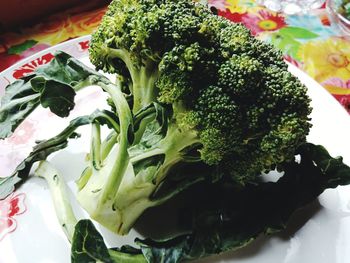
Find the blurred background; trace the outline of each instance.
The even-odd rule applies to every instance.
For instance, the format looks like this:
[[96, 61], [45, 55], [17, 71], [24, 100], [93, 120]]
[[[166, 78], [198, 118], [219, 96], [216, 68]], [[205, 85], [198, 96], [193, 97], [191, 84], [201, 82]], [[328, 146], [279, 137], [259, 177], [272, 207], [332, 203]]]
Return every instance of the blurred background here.
[[[52, 14], [63, 11], [75, 7], [77, 11], [81, 12], [86, 11], [105, 5], [111, 1], [105, 0], [62, 0], [58, 1], [54, 0], [0, 0], [0, 33], [13, 29], [24, 24], [32, 24]], [[70, 10], [73, 12], [75, 10]]]
[[0, 72], [8, 68], [16, 63], [45, 49], [71, 39], [91, 34], [96, 28], [100, 22], [106, 10], [110, 0], [62, 0], [58, 1], [50, 0], [0, 0]]

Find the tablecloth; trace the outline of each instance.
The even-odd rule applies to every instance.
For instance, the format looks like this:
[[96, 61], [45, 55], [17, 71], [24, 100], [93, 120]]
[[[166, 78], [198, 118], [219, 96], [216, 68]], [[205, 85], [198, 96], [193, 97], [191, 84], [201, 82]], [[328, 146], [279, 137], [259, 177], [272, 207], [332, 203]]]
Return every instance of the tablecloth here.
[[[235, 22], [241, 22], [258, 38], [273, 44], [282, 51], [286, 60], [305, 71], [333, 95], [350, 114], [350, 36], [345, 34], [332, 20], [327, 11], [326, 4], [321, 8], [311, 11], [306, 14], [289, 15], [273, 12], [257, 4], [255, 0], [206, 0], [209, 5], [216, 8], [219, 14]], [[79, 12], [79, 9], [69, 10], [48, 17], [41, 22], [31, 27], [24, 26], [15, 32], [8, 32], [0, 35], [0, 71], [4, 70], [18, 61], [46, 48], [67, 40], [92, 33], [96, 29], [106, 10], [107, 6], [86, 12]]]

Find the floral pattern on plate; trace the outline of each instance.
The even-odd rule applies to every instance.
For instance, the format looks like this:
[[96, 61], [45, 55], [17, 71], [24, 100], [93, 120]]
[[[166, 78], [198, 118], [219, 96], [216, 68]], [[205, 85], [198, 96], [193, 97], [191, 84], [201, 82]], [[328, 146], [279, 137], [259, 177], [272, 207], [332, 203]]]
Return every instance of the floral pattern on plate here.
[[17, 193], [15, 194], [13, 193], [3, 200], [0, 200], [0, 241], [8, 234], [12, 232], [17, 228], [17, 224], [16, 217], [22, 214], [26, 211], [26, 207], [24, 202], [25, 198], [25, 194], [23, 193]]
[[14, 70], [13, 75], [14, 78], [18, 79], [27, 75], [32, 72], [38, 67], [41, 65], [47, 64], [49, 62], [54, 58], [54, 55], [50, 53], [47, 53], [40, 57], [33, 60]]

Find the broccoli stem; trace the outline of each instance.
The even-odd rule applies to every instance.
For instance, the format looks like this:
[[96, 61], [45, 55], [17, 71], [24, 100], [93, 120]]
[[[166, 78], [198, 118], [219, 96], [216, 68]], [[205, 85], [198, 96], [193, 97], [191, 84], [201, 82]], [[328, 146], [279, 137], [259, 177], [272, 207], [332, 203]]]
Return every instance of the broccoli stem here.
[[100, 206], [103, 207], [103, 204], [111, 200], [111, 201], [115, 200], [115, 196], [118, 190], [124, 174], [129, 162], [129, 157], [127, 149], [130, 143], [129, 140], [129, 130], [132, 123], [132, 115], [128, 104], [124, 96], [119, 87], [110, 84], [106, 85], [107, 84], [101, 82], [99, 84], [105, 91], [109, 93], [114, 103], [119, 117], [120, 127], [120, 136], [119, 147], [115, 162], [113, 166], [112, 170], [102, 190], [101, 197], [99, 201]]
[[162, 140], [160, 144], [165, 154], [165, 159], [163, 164], [156, 178], [157, 183], [161, 182], [167, 174], [169, 170], [175, 165], [181, 161], [186, 161], [181, 153], [183, 149], [192, 145], [199, 142], [198, 136], [195, 131], [184, 131], [179, 128], [176, 124], [172, 123], [168, 126], [168, 131], [166, 137]]
[[158, 77], [159, 72], [157, 67], [153, 61], [148, 61], [143, 64], [146, 66], [142, 66], [139, 71], [139, 77], [134, 79], [133, 80], [133, 112], [136, 113], [142, 108], [146, 106], [155, 101], [158, 94], [155, 87], [155, 83]]
[[[105, 160], [112, 149], [115, 145], [117, 141], [119, 134], [115, 131], [119, 129], [119, 125], [113, 120], [107, 116], [104, 117], [109, 120], [112, 124], [114, 129], [107, 137], [102, 143], [99, 143], [100, 150], [96, 151], [94, 142], [101, 140], [98, 138], [94, 139], [94, 137], [99, 136], [99, 132], [94, 134], [94, 127], [93, 129], [92, 136], [91, 151], [89, 155], [87, 155], [87, 160], [90, 160], [91, 165], [85, 168], [80, 177], [76, 182], [79, 191], [84, 188], [91, 177], [94, 169], [99, 170], [101, 169]], [[98, 160], [94, 160], [98, 152], [100, 152], [100, 156]], [[99, 162], [99, 166], [97, 168], [94, 164]]]
[[127, 149], [132, 143], [132, 120], [132, 115], [127, 101], [119, 87], [110, 83], [99, 82], [97, 84], [109, 94], [115, 106], [119, 120], [119, 123], [112, 119], [109, 121], [116, 131], [117, 137], [113, 136], [112, 141], [115, 141], [118, 136], [119, 141], [114, 147], [108, 142], [105, 143], [101, 151], [109, 152], [106, 157], [102, 159], [102, 165], [101, 169], [97, 170], [90, 164], [90, 168], [86, 169], [78, 182], [79, 190], [77, 198], [81, 205], [88, 212], [92, 218], [96, 220], [114, 232], [118, 232], [119, 224], [119, 217], [115, 202], [116, 196], [125, 173], [129, 164], [129, 157]]
[[9, 102], [0, 108], [0, 112], [5, 112], [5, 111], [10, 109], [14, 107], [16, 105], [21, 104], [25, 105], [24, 104], [40, 97], [40, 94], [33, 94], [22, 98], [14, 99], [13, 99]]
[[[38, 167], [35, 171], [35, 176], [41, 177], [47, 181], [53, 200], [57, 218], [69, 242], [72, 243], [75, 230], [75, 227], [78, 222], [74, 214], [67, 192], [67, 187], [65, 181], [55, 167], [54, 167], [47, 161], [41, 161]], [[108, 249], [108, 252], [111, 258], [115, 262], [143, 263], [148, 263], [142, 253], [138, 254], [130, 254], [119, 251]], [[102, 261], [96, 260], [97, 263]]]
[[133, 95], [133, 113], [137, 113], [140, 109], [154, 101], [158, 94], [157, 93], [155, 87], [155, 83], [159, 75], [158, 66], [154, 61], [150, 60], [142, 62], [143, 66], [139, 67], [134, 66], [133, 62], [130, 58], [130, 54], [128, 51], [121, 49], [115, 49], [107, 47], [104, 47], [104, 51], [110, 60], [117, 58], [121, 59], [125, 64], [130, 74], [132, 82], [132, 87], [131, 91]]
[[93, 173], [93, 168], [92, 170], [91, 166], [89, 166], [85, 168], [80, 177], [76, 182], [77, 186], [77, 187], [79, 191], [85, 187], [91, 177]]
[[105, 159], [108, 155], [113, 147], [117, 142], [117, 140], [119, 136], [119, 134], [114, 131], [112, 131], [106, 138], [102, 143], [101, 148], [101, 156], [102, 160], [106, 160]]
[[102, 162], [101, 157], [102, 159], [101, 152], [101, 131], [100, 126], [98, 123], [94, 123], [92, 124], [91, 141], [91, 159], [92, 165], [96, 170], [100, 170], [102, 165], [101, 162]]
[[58, 171], [47, 161], [41, 161], [38, 167], [35, 171], [35, 175], [39, 177], [44, 178], [48, 183], [55, 209], [57, 218], [65, 233], [69, 241], [72, 242], [73, 235], [75, 230], [75, 225], [77, 224], [77, 220], [72, 209], [67, 193], [67, 187], [63, 179]]
[[133, 164], [137, 162], [148, 158], [154, 156], [164, 154], [164, 151], [162, 149], [156, 148], [144, 152], [140, 154], [134, 155], [136, 156], [131, 157], [130, 162]]
[[[89, 86], [96, 85], [94, 84], [98, 81], [100, 81], [101, 77], [99, 76], [94, 75], [90, 75], [90, 76], [85, 79], [85, 80], [80, 82], [73, 87], [76, 92], [81, 90], [81, 89], [85, 88]], [[103, 76], [102, 78], [104, 78]]]
[[163, 162], [160, 167], [152, 169], [146, 166], [143, 168], [142, 172], [137, 174], [130, 172], [125, 173], [122, 184], [117, 193], [115, 204], [115, 208], [117, 209], [119, 218], [119, 223], [118, 234], [124, 234], [128, 233], [130, 229], [142, 213], [148, 208], [161, 204], [179, 192], [186, 188], [187, 185], [183, 185], [179, 190], [160, 199], [152, 200], [151, 197], [154, 192], [167, 175], [170, 169], [182, 161], [185, 161], [181, 153], [181, 150], [198, 142], [198, 135], [194, 132], [183, 132], [177, 125], [172, 123], [169, 127], [166, 137], [157, 144], [153, 149], [145, 151], [130, 158], [130, 163], [133, 164], [153, 156], [164, 154], [165, 157]]

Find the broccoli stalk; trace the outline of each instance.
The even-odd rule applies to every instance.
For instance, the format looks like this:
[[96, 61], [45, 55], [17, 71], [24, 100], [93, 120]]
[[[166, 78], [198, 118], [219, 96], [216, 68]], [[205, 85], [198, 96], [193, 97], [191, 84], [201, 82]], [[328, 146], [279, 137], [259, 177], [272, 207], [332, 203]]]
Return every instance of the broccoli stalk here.
[[149, 59], [147, 61], [143, 61], [142, 65], [135, 65], [131, 59], [131, 54], [127, 50], [123, 49], [117, 49], [108, 47], [104, 45], [101, 49], [102, 56], [111, 63], [117, 59], [122, 61], [125, 65], [130, 75], [130, 79], [131, 81], [129, 89], [133, 96], [133, 112], [135, 113], [139, 111], [139, 110], [153, 102], [156, 98], [155, 83], [158, 77], [158, 68], [157, 63]]
[[[183, 149], [198, 142], [198, 137], [196, 133], [181, 130], [176, 123], [168, 123], [165, 136], [148, 148], [143, 146], [147, 144], [147, 135], [153, 143], [158, 134], [146, 135], [141, 139], [141, 143], [133, 145], [127, 148], [123, 148], [121, 141], [118, 141], [111, 150], [111, 141], [114, 141], [113, 137], [108, 137], [104, 143], [100, 144], [100, 130], [98, 124], [93, 124], [91, 142], [91, 151], [89, 159], [89, 166], [84, 171], [78, 182], [79, 191], [77, 196], [80, 203], [89, 213], [91, 217], [113, 231], [120, 234], [126, 234], [140, 215], [148, 208], [162, 203], [172, 197], [179, 189], [175, 189], [170, 193], [157, 199], [151, 199], [152, 195], [161, 184], [170, 170], [179, 163], [186, 160], [187, 156], [182, 154]], [[127, 135], [122, 136], [123, 124], [123, 120], [120, 118], [120, 133], [117, 138], [127, 138]], [[102, 155], [101, 152], [108, 153], [107, 155]], [[145, 131], [150, 131], [149, 126]]]
[[72, 209], [67, 191], [65, 182], [58, 171], [47, 161], [41, 161], [38, 167], [35, 171], [35, 175], [42, 178], [46, 180], [49, 186], [56, 213], [59, 223], [62, 227], [66, 235], [69, 242], [72, 242], [73, 237], [77, 220]]
[[[103, 238], [98, 234], [98, 238], [90, 241], [92, 243], [96, 243], [96, 246], [102, 246], [105, 251], [105, 255], [99, 251], [88, 251], [92, 248], [84, 243], [81, 251], [75, 247], [81, 245], [75, 241], [79, 239], [80, 231], [79, 227], [84, 223], [84, 220], [78, 222], [78, 221], [73, 211], [67, 190], [67, 186], [59, 171], [48, 161], [41, 161], [38, 167], [35, 171], [35, 176], [45, 179], [48, 184], [54, 205], [57, 218], [69, 242], [73, 244], [72, 251], [72, 262], [86, 262], [85, 253], [88, 254], [89, 260], [93, 260], [93, 262], [118, 262], [143, 263], [147, 262], [145, 258], [141, 253], [134, 255], [129, 253], [125, 253], [111, 249], [107, 249], [106, 245], [102, 243], [98, 244], [99, 238], [103, 241]], [[84, 242], [87, 242], [90, 237], [88, 232], [84, 238]], [[82, 258], [76, 258], [78, 254]]]
[[[118, 221], [119, 210], [115, 206], [116, 196], [129, 163], [129, 155], [127, 150], [132, 140], [129, 135], [132, 131], [132, 115], [128, 104], [123, 94], [118, 86], [100, 82], [96, 84], [101, 86], [111, 97], [116, 109], [117, 114], [119, 118], [119, 125], [114, 120], [112, 123], [114, 129], [119, 131], [118, 141], [118, 145], [110, 152], [105, 160], [102, 159], [100, 125], [95, 122], [92, 127], [90, 164], [88, 170], [86, 169], [79, 183], [80, 187], [77, 197], [82, 206], [88, 211], [91, 217], [99, 221], [105, 225], [117, 225], [111, 220], [105, 220], [109, 218], [114, 218]], [[107, 163], [105, 166], [103, 162]]]

